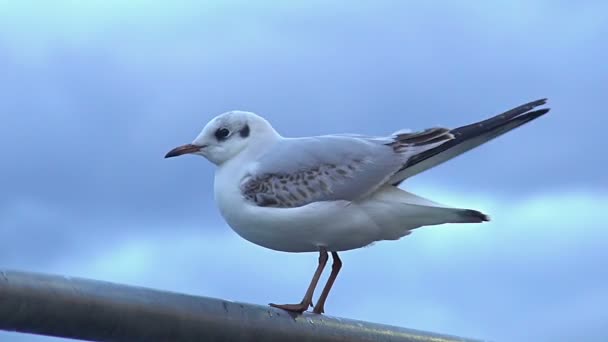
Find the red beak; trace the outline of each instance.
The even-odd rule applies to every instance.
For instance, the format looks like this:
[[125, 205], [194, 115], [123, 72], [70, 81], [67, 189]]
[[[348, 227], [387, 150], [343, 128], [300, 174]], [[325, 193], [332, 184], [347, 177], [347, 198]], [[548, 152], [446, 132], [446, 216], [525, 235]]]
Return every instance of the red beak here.
[[195, 153], [201, 150], [204, 146], [195, 145], [191, 144], [187, 144], [175, 148], [168, 152], [165, 156], [165, 158], [169, 158], [178, 156], [186, 154]]

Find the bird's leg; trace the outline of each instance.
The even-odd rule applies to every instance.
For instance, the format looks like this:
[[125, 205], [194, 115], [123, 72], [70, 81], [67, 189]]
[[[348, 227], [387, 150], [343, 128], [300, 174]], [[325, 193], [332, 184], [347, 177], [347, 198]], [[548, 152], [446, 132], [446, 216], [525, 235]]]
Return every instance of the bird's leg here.
[[328, 295], [339, 272], [342, 266], [342, 263], [337, 253], [338, 252], [331, 252], [333, 260], [332, 269], [331, 273], [323, 290], [314, 308], [313, 312], [317, 314], [322, 314], [324, 311], [324, 305]]
[[317, 268], [312, 279], [304, 297], [299, 304], [268, 304], [271, 306], [285, 310], [293, 312], [297, 312], [301, 313], [307, 310], [309, 306], [312, 306], [312, 300], [313, 294], [323, 270], [326, 264], [328, 259], [328, 255], [327, 250], [323, 247], [321, 247], [319, 253], [319, 260]]

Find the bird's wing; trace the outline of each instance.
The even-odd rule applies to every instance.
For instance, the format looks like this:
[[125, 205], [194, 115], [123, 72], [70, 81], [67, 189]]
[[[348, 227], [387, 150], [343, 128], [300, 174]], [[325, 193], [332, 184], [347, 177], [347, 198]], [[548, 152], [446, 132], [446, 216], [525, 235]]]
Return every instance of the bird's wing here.
[[442, 128], [433, 128], [421, 132], [409, 133], [397, 132], [387, 137], [368, 137], [357, 135], [331, 135], [305, 138], [283, 139], [272, 147], [258, 159], [247, 175], [241, 180], [240, 189], [245, 199], [258, 206], [277, 207], [299, 207], [313, 202], [339, 200], [353, 201], [366, 196], [388, 182], [394, 174], [400, 170], [410, 157], [440, 145], [453, 138], [448, 129]]
[[489, 141], [526, 123], [531, 121], [549, 112], [548, 108], [533, 110], [546, 103], [546, 99], [541, 99], [527, 103], [483, 121], [457, 128], [450, 131], [455, 138], [445, 143], [424, 151], [411, 157], [402, 167], [399, 171], [392, 176], [389, 182], [395, 186], [399, 184], [404, 180], [408, 178], [442, 163]]

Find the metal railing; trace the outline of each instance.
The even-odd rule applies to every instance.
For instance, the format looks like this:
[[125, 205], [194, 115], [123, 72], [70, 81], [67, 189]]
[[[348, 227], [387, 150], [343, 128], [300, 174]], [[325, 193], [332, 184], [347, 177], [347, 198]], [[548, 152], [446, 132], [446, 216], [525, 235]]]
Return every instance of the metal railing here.
[[378, 324], [307, 313], [300, 315], [292, 314], [266, 306], [239, 303], [218, 299], [181, 294], [85, 279], [12, 271], [0, 271], [0, 329], [5, 330], [95, 341], [170, 341], [174, 342], [185, 341], [364, 341], [441, 342], [468, 341], [472, 340]]

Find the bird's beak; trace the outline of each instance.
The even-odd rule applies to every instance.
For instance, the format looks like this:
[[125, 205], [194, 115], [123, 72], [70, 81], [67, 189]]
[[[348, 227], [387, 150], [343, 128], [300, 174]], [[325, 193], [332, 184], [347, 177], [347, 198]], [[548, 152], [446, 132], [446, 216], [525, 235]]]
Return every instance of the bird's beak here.
[[187, 144], [175, 148], [168, 152], [165, 156], [165, 158], [169, 158], [187, 154], [199, 152], [201, 149], [205, 147], [205, 146], [196, 145], [192, 144]]

